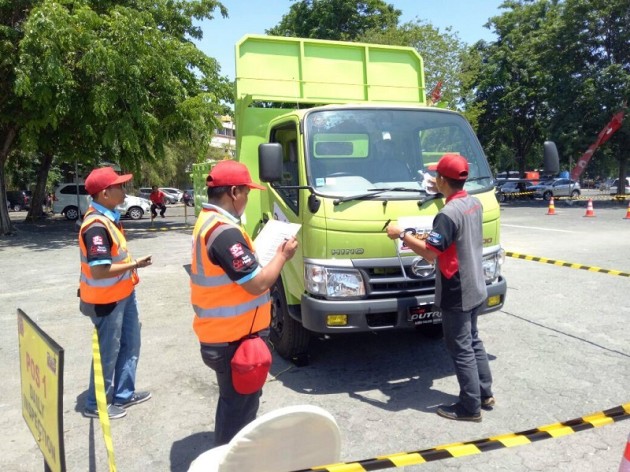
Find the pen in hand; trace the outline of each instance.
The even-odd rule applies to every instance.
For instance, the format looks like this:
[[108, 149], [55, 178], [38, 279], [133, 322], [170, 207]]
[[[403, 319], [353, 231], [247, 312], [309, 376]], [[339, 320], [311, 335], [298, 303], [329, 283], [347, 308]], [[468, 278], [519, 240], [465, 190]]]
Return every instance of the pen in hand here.
[[391, 221], [391, 219], [388, 219], [385, 223], [382, 229], [382, 231], [384, 231], [390, 223]]

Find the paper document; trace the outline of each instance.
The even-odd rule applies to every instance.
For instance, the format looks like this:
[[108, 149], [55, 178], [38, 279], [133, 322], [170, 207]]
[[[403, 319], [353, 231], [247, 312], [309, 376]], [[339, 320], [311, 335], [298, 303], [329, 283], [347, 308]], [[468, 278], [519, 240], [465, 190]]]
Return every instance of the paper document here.
[[282, 244], [285, 239], [289, 239], [297, 234], [301, 226], [301, 224], [284, 222], [278, 220], [272, 219], [266, 223], [261, 231], [256, 237], [254, 241], [255, 252], [261, 265], [263, 266], [267, 265], [276, 253], [278, 246]]

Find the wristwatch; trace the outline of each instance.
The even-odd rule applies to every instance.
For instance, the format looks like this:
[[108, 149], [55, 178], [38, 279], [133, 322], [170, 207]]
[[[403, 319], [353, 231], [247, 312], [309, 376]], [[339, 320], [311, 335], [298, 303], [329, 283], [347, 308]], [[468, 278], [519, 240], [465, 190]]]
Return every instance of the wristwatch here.
[[407, 228], [401, 232], [399, 236], [400, 241], [401, 240], [404, 240], [404, 238], [408, 233], [412, 235], [416, 235], [416, 230], [413, 228]]

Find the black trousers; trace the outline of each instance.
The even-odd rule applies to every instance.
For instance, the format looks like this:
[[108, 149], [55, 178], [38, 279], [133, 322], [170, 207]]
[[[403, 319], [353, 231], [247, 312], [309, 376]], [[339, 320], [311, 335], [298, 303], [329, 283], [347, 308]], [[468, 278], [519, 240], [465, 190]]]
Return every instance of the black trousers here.
[[234, 343], [224, 343], [208, 345], [203, 343], [200, 348], [202, 361], [215, 372], [219, 389], [219, 398], [216, 411], [215, 422], [215, 447], [226, 444], [246, 425], [255, 419], [259, 406], [259, 400], [263, 390], [247, 395], [240, 394], [234, 390], [232, 382], [231, 361], [238, 346], [238, 342]]
[[160, 216], [164, 216], [166, 209], [166, 205], [162, 203], [163, 204], [158, 204], [152, 203], [151, 206], [151, 214], [154, 219], [157, 215], [157, 208], [161, 209], [160, 210]]

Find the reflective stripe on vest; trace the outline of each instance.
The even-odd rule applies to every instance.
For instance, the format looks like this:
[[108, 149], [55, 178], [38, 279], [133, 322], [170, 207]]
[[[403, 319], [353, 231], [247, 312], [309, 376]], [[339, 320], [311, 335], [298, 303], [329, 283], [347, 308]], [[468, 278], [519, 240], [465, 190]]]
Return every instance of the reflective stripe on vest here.
[[270, 294], [268, 290], [260, 295], [252, 295], [241, 286], [231, 280], [219, 265], [212, 263], [208, 255], [207, 248], [217, 236], [225, 230], [235, 228], [241, 232], [248, 245], [252, 247], [251, 239], [243, 230], [226, 217], [217, 212], [205, 210], [200, 214], [193, 232], [193, 254], [191, 268], [191, 299], [195, 316], [193, 327], [201, 342], [210, 343], [235, 341], [247, 335], [250, 331], [255, 332], [268, 327], [270, 320]]
[[125, 237], [121, 230], [106, 217], [90, 207], [86, 214], [79, 234], [80, 258], [81, 263], [80, 292], [81, 298], [84, 302], [97, 304], [112, 303], [123, 299], [130, 295], [138, 279], [134, 271], [126, 271], [118, 276], [99, 279], [94, 279], [91, 274], [91, 270], [88, 264], [87, 251], [83, 238], [84, 233], [93, 223], [98, 222], [104, 226], [112, 241], [111, 254], [112, 263], [124, 263], [131, 262], [131, 257], [127, 250]]

